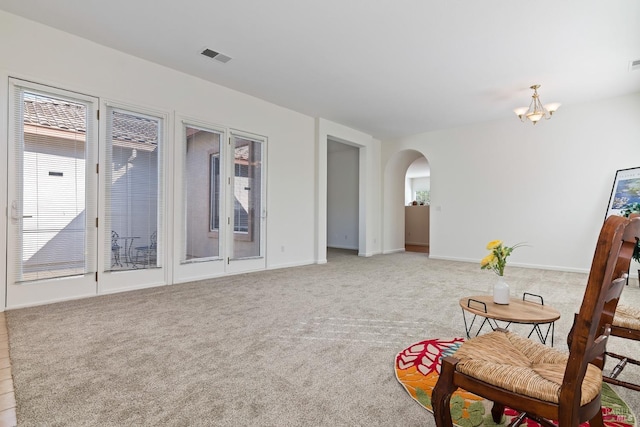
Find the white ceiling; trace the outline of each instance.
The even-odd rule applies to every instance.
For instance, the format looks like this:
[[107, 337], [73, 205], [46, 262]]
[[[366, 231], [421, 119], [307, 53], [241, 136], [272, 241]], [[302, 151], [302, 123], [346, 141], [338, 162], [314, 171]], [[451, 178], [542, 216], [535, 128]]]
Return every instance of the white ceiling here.
[[[382, 139], [508, 117], [516, 118], [512, 108], [529, 105], [532, 84], [542, 84], [539, 92], [543, 103], [560, 102], [565, 105], [640, 92], [640, 71], [629, 71], [630, 61], [640, 59], [640, 0], [539, 0], [535, 2], [498, 0], [467, 1], [459, 0], [161, 0], [0, 0], [0, 8], [168, 67], [217, 83], [314, 117], [321, 117], [365, 132]], [[225, 65], [199, 54], [206, 47], [233, 58]], [[560, 121], [562, 106], [556, 115]]]

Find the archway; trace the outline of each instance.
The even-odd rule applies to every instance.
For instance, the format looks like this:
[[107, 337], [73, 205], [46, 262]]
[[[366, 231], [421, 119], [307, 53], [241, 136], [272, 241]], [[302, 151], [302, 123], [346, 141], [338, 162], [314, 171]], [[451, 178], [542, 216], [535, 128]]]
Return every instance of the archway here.
[[392, 253], [405, 251], [405, 193], [407, 171], [412, 163], [418, 159], [423, 158], [428, 158], [425, 154], [419, 151], [411, 149], [406, 149], [393, 154], [386, 163], [384, 170], [384, 180], [383, 213], [384, 217], [383, 226], [383, 253]]
[[410, 252], [429, 253], [430, 209], [430, 166], [428, 160], [423, 156], [416, 159], [408, 168], [405, 177], [405, 250]]

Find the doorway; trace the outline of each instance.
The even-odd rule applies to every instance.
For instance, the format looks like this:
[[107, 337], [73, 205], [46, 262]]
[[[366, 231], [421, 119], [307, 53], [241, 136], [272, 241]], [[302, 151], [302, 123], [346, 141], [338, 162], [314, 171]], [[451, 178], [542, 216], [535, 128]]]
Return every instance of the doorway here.
[[327, 247], [352, 251], [356, 256], [360, 247], [359, 236], [359, 148], [336, 141], [328, 140], [327, 147]]
[[426, 158], [422, 156], [413, 161], [407, 169], [405, 176], [405, 251], [412, 252], [429, 253], [430, 229], [430, 167]]

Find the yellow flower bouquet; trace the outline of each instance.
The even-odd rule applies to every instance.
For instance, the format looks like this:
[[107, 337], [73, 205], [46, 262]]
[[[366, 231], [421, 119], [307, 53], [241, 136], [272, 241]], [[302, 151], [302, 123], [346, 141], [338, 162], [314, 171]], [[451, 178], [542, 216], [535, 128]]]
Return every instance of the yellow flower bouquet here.
[[494, 240], [487, 243], [486, 249], [491, 252], [480, 261], [481, 269], [489, 269], [494, 271], [499, 276], [503, 276], [505, 267], [506, 267], [507, 258], [516, 247], [523, 246], [522, 242], [511, 247], [505, 246], [502, 240]]

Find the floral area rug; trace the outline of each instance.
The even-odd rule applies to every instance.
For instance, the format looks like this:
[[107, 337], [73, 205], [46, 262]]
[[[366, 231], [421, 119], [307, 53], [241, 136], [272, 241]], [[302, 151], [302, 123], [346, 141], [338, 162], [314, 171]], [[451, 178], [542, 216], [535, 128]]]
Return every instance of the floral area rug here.
[[[432, 413], [431, 392], [439, 377], [441, 358], [453, 354], [460, 346], [464, 342], [464, 338], [454, 338], [449, 340], [443, 339], [428, 339], [412, 345], [402, 351], [396, 356], [395, 363], [396, 377], [411, 397]], [[484, 427], [495, 426], [490, 411], [492, 403], [478, 396], [458, 388], [451, 399], [451, 410], [453, 423], [461, 427]], [[602, 397], [602, 409], [605, 427], [636, 427], [636, 418], [628, 406], [607, 384], [603, 382]], [[506, 407], [504, 417], [500, 426], [507, 425], [518, 413]], [[540, 427], [538, 423], [527, 419], [527, 427]], [[580, 427], [587, 427], [589, 423], [585, 423]]]

